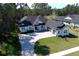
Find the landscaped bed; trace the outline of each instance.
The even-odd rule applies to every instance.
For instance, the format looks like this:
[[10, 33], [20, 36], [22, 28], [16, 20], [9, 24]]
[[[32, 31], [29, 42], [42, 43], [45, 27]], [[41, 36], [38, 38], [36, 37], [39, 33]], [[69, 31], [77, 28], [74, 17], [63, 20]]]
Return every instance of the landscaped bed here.
[[79, 51], [75, 52], [65, 55], [66, 56], [79, 56]]
[[71, 35], [67, 37], [57, 37], [59, 36], [54, 37], [44, 38], [40, 40], [37, 41], [34, 48], [36, 50], [34, 50], [37, 55], [47, 55], [53, 53], [54, 53], [68, 49], [78, 46], [79, 46], [79, 39], [77, 35], [75, 34], [79, 32], [75, 32], [74, 28], [73, 31], [71, 28], [70, 31], [72, 33], [74, 33], [74, 35]]

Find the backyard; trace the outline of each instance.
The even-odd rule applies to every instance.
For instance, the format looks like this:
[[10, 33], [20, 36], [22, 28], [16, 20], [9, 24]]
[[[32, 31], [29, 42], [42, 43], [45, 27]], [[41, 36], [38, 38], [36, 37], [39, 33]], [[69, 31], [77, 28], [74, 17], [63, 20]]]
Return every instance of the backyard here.
[[64, 50], [78, 46], [79, 46], [79, 39], [77, 35], [78, 35], [78, 31], [75, 31], [73, 27], [72, 29], [69, 29], [70, 32], [74, 34], [75, 35], [70, 34], [72, 35], [65, 37], [57, 37], [59, 36], [53, 37], [44, 38], [42, 39], [37, 41], [34, 48], [35, 49], [35, 53], [38, 55], [48, 55], [49, 54], [58, 52]]

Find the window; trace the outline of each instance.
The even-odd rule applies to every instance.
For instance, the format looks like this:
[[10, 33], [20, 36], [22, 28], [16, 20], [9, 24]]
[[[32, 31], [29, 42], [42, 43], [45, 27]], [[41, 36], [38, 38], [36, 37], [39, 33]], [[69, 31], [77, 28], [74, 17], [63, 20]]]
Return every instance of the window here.
[[45, 29], [43, 24], [42, 26], [41, 24], [41, 29], [44, 30]]
[[35, 29], [38, 30], [37, 26], [35, 26]]
[[33, 30], [33, 27], [31, 26], [29, 26], [29, 30]]
[[64, 30], [64, 33], [67, 33], [67, 30]]
[[25, 27], [22, 27], [20, 28], [22, 32], [25, 32]]
[[55, 32], [57, 31], [53, 30], [53, 34], [55, 34]]
[[61, 31], [58, 31], [58, 35], [60, 32]]
[[25, 28], [23, 27], [20, 29], [25, 30]]

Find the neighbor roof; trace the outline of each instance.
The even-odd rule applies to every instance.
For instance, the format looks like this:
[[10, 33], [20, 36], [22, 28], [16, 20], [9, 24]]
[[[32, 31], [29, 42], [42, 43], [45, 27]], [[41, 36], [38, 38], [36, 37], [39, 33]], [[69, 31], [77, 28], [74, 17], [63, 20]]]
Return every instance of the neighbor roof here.
[[73, 19], [71, 21], [76, 24], [79, 24], [79, 15], [77, 14], [73, 14], [71, 15], [67, 15]]
[[[75, 14], [71, 14], [73, 15], [62, 16], [58, 16], [56, 20], [61, 21], [68, 22], [72, 22], [76, 24], [79, 24], [79, 15]], [[71, 17], [72, 20], [70, 20]]]
[[69, 17], [64, 18], [67, 20], [72, 20], [72, 18], [68, 16]]

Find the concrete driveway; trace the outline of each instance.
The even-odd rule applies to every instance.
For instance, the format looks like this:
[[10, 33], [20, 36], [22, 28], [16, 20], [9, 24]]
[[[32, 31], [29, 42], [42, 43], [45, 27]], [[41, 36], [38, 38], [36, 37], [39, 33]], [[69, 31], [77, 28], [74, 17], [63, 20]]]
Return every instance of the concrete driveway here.
[[40, 39], [48, 37], [54, 36], [56, 35], [53, 35], [49, 30], [48, 32], [44, 32], [34, 33], [25, 34], [21, 34], [17, 35], [19, 36], [19, 39], [21, 44], [22, 52], [21, 51], [22, 56], [34, 56], [34, 46], [35, 42], [39, 40]]

